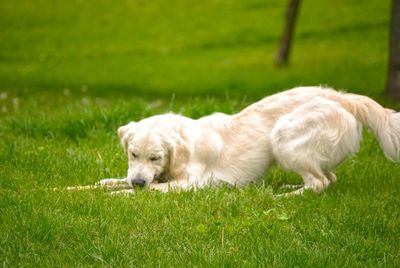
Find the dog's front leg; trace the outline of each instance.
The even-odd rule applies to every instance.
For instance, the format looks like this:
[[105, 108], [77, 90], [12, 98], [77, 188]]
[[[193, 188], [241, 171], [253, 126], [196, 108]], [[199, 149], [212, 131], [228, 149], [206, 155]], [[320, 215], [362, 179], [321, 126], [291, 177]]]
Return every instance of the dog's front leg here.
[[133, 189], [125, 189], [123, 190], [113, 191], [109, 194], [113, 196], [120, 195], [130, 195], [135, 193], [135, 190]]
[[178, 181], [165, 182], [167, 183], [150, 184], [149, 188], [153, 190], [157, 190], [163, 192], [174, 191], [187, 190], [194, 187], [193, 183], [192, 185], [188, 180], [176, 180]]
[[103, 187], [110, 188], [120, 186], [128, 185], [127, 180], [126, 178], [118, 179], [112, 178], [108, 178], [110, 179], [105, 179], [101, 180], [97, 183], [95, 184]]
[[[130, 195], [135, 193], [135, 190], [131, 188], [131, 186], [127, 183], [127, 179], [126, 178], [118, 179], [110, 178], [112, 179], [104, 179], [99, 182], [98, 181], [98, 185], [102, 185], [100, 186], [109, 189], [113, 189], [116, 191], [111, 191], [110, 195], [114, 196], [119, 195]], [[114, 189], [118, 189], [120, 190], [116, 190]]]

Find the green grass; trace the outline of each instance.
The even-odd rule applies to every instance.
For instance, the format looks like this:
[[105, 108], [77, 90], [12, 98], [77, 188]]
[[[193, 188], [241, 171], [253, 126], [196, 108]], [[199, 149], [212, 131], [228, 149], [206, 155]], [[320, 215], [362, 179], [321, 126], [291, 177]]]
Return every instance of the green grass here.
[[283, 24], [286, 2], [269, 0], [229, 1], [11, 1], [0, 1], [0, 263], [5, 267], [87, 266], [236, 267], [400, 267], [400, 166], [385, 159], [375, 139], [366, 130], [360, 153], [345, 162], [338, 170], [338, 182], [320, 195], [308, 193], [301, 197], [276, 198], [280, 185], [302, 181], [297, 175], [278, 168], [272, 168], [260, 183], [241, 189], [223, 188], [165, 194], [140, 190], [131, 197], [109, 196], [105, 191], [56, 192], [47, 189], [55, 187], [91, 184], [103, 178], [125, 176], [126, 161], [115, 130], [124, 123], [171, 110], [195, 118], [217, 111], [234, 113], [260, 97], [297, 85], [325, 84], [374, 97], [389, 107], [400, 109], [400, 105], [383, 98], [386, 71], [389, 10], [389, 1], [303, 1], [294, 46], [290, 69], [274, 69], [273, 61]]

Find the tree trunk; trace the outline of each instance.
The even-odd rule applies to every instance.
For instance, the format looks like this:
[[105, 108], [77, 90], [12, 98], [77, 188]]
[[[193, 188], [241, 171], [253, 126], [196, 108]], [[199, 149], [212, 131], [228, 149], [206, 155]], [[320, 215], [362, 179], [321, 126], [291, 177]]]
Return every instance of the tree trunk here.
[[386, 91], [388, 96], [400, 101], [400, 0], [392, 0], [392, 6], [390, 32], [390, 41], [389, 60], [388, 75], [387, 86]]
[[275, 61], [276, 65], [279, 67], [283, 66], [288, 64], [289, 57], [292, 39], [292, 38], [294, 31], [297, 16], [300, 4], [300, 0], [290, 0], [286, 16], [286, 22], [283, 35], [280, 43], [280, 47], [277, 55]]

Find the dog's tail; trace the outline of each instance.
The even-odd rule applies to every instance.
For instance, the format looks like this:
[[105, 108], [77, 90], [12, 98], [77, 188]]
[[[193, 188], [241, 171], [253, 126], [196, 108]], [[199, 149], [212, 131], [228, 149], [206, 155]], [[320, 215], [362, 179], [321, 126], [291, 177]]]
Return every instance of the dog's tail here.
[[357, 120], [372, 131], [377, 138], [387, 158], [393, 161], [400, 162], [400, 113], [383, 107], [373, 100], [365, 96], [358, 95], [354, 94], [342, 93], [339, 101], [344, 108], [355, 116]]

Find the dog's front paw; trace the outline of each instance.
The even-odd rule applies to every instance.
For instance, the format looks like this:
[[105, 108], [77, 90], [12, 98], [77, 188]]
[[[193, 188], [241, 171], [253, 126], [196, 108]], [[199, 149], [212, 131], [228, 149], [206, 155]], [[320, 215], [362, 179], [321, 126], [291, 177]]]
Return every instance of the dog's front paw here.
[[122, 184], [126, 184], [126, 180], [124, 179], [103, 179], [95, 184], [101, 187], [110, 187], [117, 186]]
[[126, 195], [131, 195], [135, 193], [134, 189], [124, 189], [126, 190], [113, 191], [109, 194], [112, 196], [123, 195], [128, 196]]
[[111, 185], [115, 182], [113, 180], [115, 179], [103, 179], [101, 180], [95, 184], [99, 186], [104, 186]]

